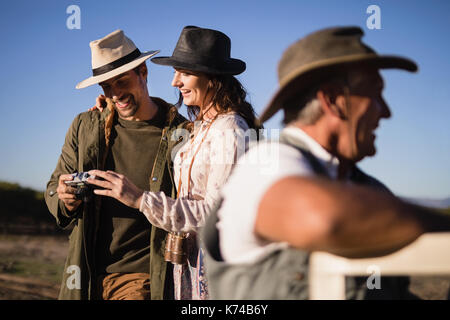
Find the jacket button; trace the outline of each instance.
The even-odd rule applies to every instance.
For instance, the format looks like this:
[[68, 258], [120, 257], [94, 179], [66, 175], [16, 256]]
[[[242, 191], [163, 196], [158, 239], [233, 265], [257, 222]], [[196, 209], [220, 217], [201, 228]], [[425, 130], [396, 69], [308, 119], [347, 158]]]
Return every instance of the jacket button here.
[[154, 182], [158, 181], [157, 180], [157, 177], [153, 177], [152, 180]]

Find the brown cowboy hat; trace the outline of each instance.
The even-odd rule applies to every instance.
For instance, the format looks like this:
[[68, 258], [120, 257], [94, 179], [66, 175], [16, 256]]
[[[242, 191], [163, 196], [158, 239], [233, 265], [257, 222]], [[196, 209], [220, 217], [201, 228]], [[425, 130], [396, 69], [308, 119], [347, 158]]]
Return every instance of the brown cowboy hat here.
[[309, 88], [320, 80], [325, 79], [334, 72], [345, 70], [345, 68], [357, 66], [371, 66], [382, 69], [387, 68], [394, 68], [406, 70], [412, 72], [417, 71], [416, 63], [406, 58], [386, 55], [380, 56], [371, 48], [362, 42], [363, 31], [358, 27], [335, 27], [317, 31], [301, 39], [290, 46], [284, 53], [279, 63], [278, 69], [279, 87], [259, 119], [261, 123], [269, 119], [280, 109], [284, 108], [288, 101], [290, 106], [293, 98], [300, 96], [304, 90]]
[[79, 89], [108, 80], [118, 75], [133, 69], [159, 52], [159, 50], [150, 51], [141, 53], [139, 49], [135, 45], [124, 33], [122, 30], [116, 30], [103, 38], [90, 42], [90, 45], [92, 57], [92, 69], [93, 75], [77, 84], [76, 88]]
[[210, 74], [227, 74], [236, 75], [241, 73], [246, 70], [246, 65], [244, 61], [230, 57], [231, 45], [231, 41], [227, 35], [217, 30], [202, 28], [194, 26], [185, 26], [182, 31], [171, 57], [157, 57], [150, 60], [157, 64], [169, 66], [176, 68], [198, 71]]

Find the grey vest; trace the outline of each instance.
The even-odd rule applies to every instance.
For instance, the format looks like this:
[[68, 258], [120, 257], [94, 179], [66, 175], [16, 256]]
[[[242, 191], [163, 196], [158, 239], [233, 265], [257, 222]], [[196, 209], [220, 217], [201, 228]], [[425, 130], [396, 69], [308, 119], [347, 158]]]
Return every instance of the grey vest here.
[[[249, 299], [268, 300], [309, 299], [308, 276], [309, 259], [310, 253], [302, 250], [290, 248], [273, 252], [262, 260], [252, 264], [230, 264], [223, 261], [220, 251], [218, 231], [216, 225], [218, 220], [217, 213], [223, 201], [220, 201], [210, 215], [202, 232], [202, 245], [205, 255], [205, 262], [209, 293], [211, 299], [234, 299], [245, 300]], [[416, 298], [408, 293], [409, 278], [403, 277], [381, 277], [381, 289], [368, 290], [366, 284], [367, 278], [361, 277], [346, 277], [346, 299], [395, 299]], [[302, 142], [282, 134], [279, 141], [297, 149], [310, 163], [314, 172], [318, 175], [327, 177], [326, 171], [318, 161], [308, 150]], [[355, 167], [350, 178], [353, 182], [363, 185], [368, 185], [389, 192], [385, 186], [374, 178], [370, 177]]]

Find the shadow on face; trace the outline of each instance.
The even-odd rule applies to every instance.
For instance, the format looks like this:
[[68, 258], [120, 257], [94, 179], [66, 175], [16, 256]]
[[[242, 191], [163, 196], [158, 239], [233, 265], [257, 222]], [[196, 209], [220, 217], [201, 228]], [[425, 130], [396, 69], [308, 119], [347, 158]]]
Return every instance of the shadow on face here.
[[148, 72], [145, 63], [144, 63], [134, 69], [121, 74], [113, 78], [98, 84], [102, 87], [105, 96], [112, 99], [117, 111], [122, 118], [128, 118], [134, 116], [145, 98], [148, 97], [147, 80], [147, 76]]
[[392, 115], [382, 95], [384, 84], [383, 80], [377, 69], [359, 69], [348, 72], [348, 91], [344, 94], [345, 98], [344, 112], [346, 115], [346, 125], [348, 132], [348, 137], [349, 143], [347, 153], [349, 158], [354, 161], [358, 161], [367, 156], [372, 156], [376, 153], [375, 142], [376, 136], [374, 132], [379, 127], [379, 121], [383, 118], [388, 118]]

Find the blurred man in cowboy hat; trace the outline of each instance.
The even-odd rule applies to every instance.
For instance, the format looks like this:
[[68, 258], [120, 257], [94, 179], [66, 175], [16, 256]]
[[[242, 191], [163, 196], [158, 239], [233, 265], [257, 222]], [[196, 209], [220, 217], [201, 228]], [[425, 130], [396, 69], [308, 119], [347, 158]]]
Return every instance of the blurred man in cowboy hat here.
[[[348, 257], [368, 257], [390, 253], [412, 242], [424, 232], [450, 228], [449, 220], [420, 207], [408, 204], [395, 197], [382, 183], [362, 172], [355, 164], [363, 158], [375, 154], [375, 131], [380, 120], [390, 116], [390, 110], [382, 96], [384, 82], [379, 73], [379, 69], [394, 68], [416, 72], [417, 65], [409, 59], [392, 56], [382, 56], [360, 41], [363, 33], [359, 27], [339, 27], [317, 31], [292, 44], [285, 52], [279, 64], [280, 87], [261, 116], [262, 123], [280, 109], [284, 110], [286, 128], [282, 130], [279, 143], [262, 142], [239, 160], [234, 172], [222, 190], [223, 203], [211, 216], [204, 231], [204, 239], [207, 256], [206, 263], [211, 297], [218, 299], [308, 299], [308, 260], [310, 251], [319, 250]], [[348, 279], [346, 284], [347, 298], [409, 298], [408, 278], [382, 278], [380, 290], [367, 290], [366, 279], [358, 278]], [[267, 163], [277, 163], [271, 170], [267, 170]]]
[[141, 52], [122, 30], [116, 30], [104, 38], [90, 42], [92, 57], [92, 76], [78, 84], [75, 88], [80, 89], [98, 83], [103, 90], [107, 107], [102, 113], [97, 110], [82, 113], [77, 116], [68, 130], [60, 158], [47, 186], [45, 197], [49, 209], [56, 219], [58, 225], [64, 228], [74, 224], [59, 299], [150, 299], [158, 299], [163, 299], [167, 264], [162, 257], [166, 232], [150, 225], [145, 216], [111, 198], [92, 197], [88, 190], [82, 201], [75, 188], [68, 185], [73, 173], [84, 172], [94, 169], [113, 170], [128, 177], [140, 188], [164, 192], [171, 197], [175, 195], [173, 180], [170, 173], [170, 154], [174, 144], [171, 133], [186, 120], [176, 112], [176, 108], [161, 99], [149, 96], [147, 85], [148, 72], [145, 62], [159, 51]]

